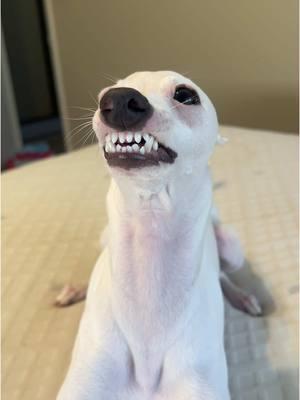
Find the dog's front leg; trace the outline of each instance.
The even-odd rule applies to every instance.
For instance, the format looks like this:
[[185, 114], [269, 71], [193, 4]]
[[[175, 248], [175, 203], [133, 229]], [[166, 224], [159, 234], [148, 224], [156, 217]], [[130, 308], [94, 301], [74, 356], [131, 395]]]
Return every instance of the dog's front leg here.
[[221, 389], [221, 391], [217, 390], [208, 384], [206, 380], [199, 377], [199, 375], [194, 372], [190, 372], [181, 377], [177, 382], [175, 382], [162, 390], [153, 400], [231, 400], [228, 392], [227, 387]]
[[129, 367], [131, 364], [130, 353], [121, 333], [113, 321], [108, 318], [104, 317], [102, 322], [101, 329], [95, 322], [94, 314], [88, 310], [83, 316], [73, 352], [71, 363], [65, 380], [58, 395], [57, 400], [112, 400], [121, 399], [128, 386], [128, 383], [131, 379], [132, 371]]

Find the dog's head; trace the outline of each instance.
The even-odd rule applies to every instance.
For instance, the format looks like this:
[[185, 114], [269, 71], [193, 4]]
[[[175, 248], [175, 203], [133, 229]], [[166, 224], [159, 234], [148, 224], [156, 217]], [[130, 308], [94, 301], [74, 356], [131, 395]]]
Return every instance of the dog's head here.
[[218, 123], [216, 113], [213, 105], [205, 93], [190, 80], [177, 73], [166, 71], [159, 72], [137, 72], [119, 81], [114, 85], [101, 91], [99, 95], [99, 108], [96, 112], [93, 119], [93, 127], [103, 150], [104, 155], [113, 175], [129, 176], [133, 178], [155, 178], [164, 180], [171, 175], [180, 173], [189, 174], [206, 165], [217, 138], [218, 130]]

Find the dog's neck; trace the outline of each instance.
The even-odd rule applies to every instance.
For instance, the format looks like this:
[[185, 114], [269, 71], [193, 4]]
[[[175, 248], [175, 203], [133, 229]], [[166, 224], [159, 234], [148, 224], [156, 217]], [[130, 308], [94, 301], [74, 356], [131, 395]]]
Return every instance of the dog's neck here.
[[186, 215], [192, 212], [194, 216], [195, 210], [191, 211], [195, 207], [196, 213], [202, 211], [200, 206], [203, 198], [211, 197], [210, 178], [208, 167], [199, 166], [196, 173], [191, 171], [184, 171], [175, 175], [166, 176], [165, 179], [160, 179], [156, 176], [144, 178], [140, 176], [134, 179], [130, 176], [117, 176], [113, 178], [113, 198], [114, 206], [118, 206], [119, 210], [126, 213], [133, 213], [135, 217], [142, 216], [148, 212], [154, 213], [159, 213], [162, 220], [172, 215], [173, 218], [179, 218], [182, 214]]
[[206, 230], [211, 208], [212, 197], [211, 182], [208, 167], [201, 174], [178, 177], [160, 186], [156, 185], [156, 190], [148, 190], [151, 185], [145, 186], [133, 187], [130, 182], [123, 179], [119, 182], [113, 181], [107, 198], [108, 206], [110, 233], [110, 244], [113, 278], [122, 282], [118, 288], [129, 292], [141, 290], [141, 297], [147, 288], [152, 291], [163, 290], [167, 287], [171, 287], [180, 276], [184, 277], [182, 284], [182, 290], [188, 290], [195, 280], [198, 273], [201, 247]]
[[[211, 190], [211, 182], [208, 169], [202, 175], [177, 178], [155, 191], [147, 191], [147, 187], [136, 188], [124, 181], [117, 183], [113, 181], [107, 199], [109, 216], [110, 240], [109, 245], [111, 261], [112, 297], [113, 311], [120, 327], [125, 332], [129, 345], [134, 353], [137, 376], [148, 377], [151, 385], [156, 381], [161, 360], [157, 354], [164, 354], [163, 349], [170, 345], [180, 330], [191, 317], [195, 307], [190, 305], [199, 301], [199, 283], [206, 273], [201, 261], [210, 214], [212, 197]], [[147, 365], [147, 372], [143, 369]]]

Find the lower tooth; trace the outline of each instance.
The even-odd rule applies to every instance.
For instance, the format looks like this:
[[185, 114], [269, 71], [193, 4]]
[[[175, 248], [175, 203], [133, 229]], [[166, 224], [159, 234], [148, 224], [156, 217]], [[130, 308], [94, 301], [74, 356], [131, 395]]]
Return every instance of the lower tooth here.
[[140, 148], [140, 152], [141, 154], [145, 154], [145, 150], [144, 146]]
[[139, 147], [138, 144], [134, 144], [132, 145], [132, 149], [134, 152], [138, 152], [139, 151]]
[[119, 152], [121, 152], [122, 151], [122, 147], [118, 144], [116, 147], [116, 151]]
[[127, 146], [127, 152], [132, 152], [132, 150], [131, 146]]
[[158, 150], [158, 142], [155, 140], [153, 144], [153, 150], [156, 151]]
[[126, 151], [126, 146], [123, 146], [122, 149], [122, 153], [125, 153]]

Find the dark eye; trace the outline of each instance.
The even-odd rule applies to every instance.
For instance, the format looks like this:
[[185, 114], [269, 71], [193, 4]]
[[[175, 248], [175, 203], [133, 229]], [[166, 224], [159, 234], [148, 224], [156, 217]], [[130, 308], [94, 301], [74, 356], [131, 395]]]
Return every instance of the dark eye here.
[[195, 105], [200, 104], [200, 99], [198, 95], [194, 89], [188, 88], [184, 86], [180, 86], [176, 88], [175, 93], [173, 98], [177, 101], [183, 104], [188, 105]]

